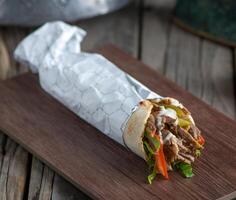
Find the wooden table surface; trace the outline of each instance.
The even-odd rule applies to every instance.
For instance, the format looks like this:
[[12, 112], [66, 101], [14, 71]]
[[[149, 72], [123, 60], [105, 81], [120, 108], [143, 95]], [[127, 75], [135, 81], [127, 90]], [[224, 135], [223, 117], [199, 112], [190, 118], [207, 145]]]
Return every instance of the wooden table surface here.
[[[236, 50], [216, 44], [204, 39], [185, 32], [174, 25], [171, 20], [171, 12], [175, 2], [172, 0], [138, 0], [125, 8], [114, 13], [92, 19], [86, 20], [76, 23], [81, 27], [87, 30], [88, 34], [82, 46], [82, 50], [88, 50], [106, 43], [113, 43], [138, 58], [195, 95], [232, 118], [236, 119], [235, 98], [235, 90]], [[90, 199], [21, 147], [2, 133], [0, 133], [0, 199], [16, 200], [21, 199], [28, 199], [32, 200], [41, 199], [63, 200], [68, 199]], [[0, 27], [0, 79], [3, 80], [27, 72], [26, 68], [16, 63], [13, 58], [12, 54], [18, 42], [33, 30], [33, 28]]]

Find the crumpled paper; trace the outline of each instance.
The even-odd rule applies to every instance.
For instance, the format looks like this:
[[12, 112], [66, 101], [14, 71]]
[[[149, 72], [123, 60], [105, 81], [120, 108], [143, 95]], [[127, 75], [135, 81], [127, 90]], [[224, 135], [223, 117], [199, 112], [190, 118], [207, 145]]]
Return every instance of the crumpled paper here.
[[35, 73], [39, 73], [40, 86], [51, 95], [80, 117], [92, 125], [111, 138], [123, 145], [124, 144], [122, 135], [127, 121], [137, 105], [141, 100], [151, 98], [160, 98], [160, 96], [151, 91], [145, 86], [121, 70], [107, 59], [101, 55], [92, 53], [81, 52], [80, 48], [80, 44], [87, 32], [77, 27], [69, 25], [59, 21], [46, 24], [24, 39], [17, 47], [14, 53], [16, 60], [29, 67]]

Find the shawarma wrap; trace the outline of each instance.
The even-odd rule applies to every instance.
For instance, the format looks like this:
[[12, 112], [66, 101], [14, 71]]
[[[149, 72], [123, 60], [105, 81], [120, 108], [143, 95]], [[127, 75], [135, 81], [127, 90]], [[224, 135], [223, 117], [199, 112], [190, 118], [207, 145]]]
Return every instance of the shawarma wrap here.
[[[32, 72], [38, 73], [41, 88], [64, 105], [82, 119], [99, 130], [99, 134], [103, 134], [122, 145], [126, 145], [128, 148], [146, 161], [152, 173], [147, 177], [150, 184], [158, 172], [168, 179], [168, 170], [175, 168], [179, 169], [187, 177], [192, 177], [192, 164], [203, 148], [204, 140], [194, 122], [189, 111], [181, 104], [176, 100], [172, 98], [163, 98], [157, 93], [152, 91], [137, 80], [117, 67], [117, 66], [102, 55], [80, 51], [80, 44], [86, 32], [78, 27], [69, 25], [59, 21], [47, 23], [28, 36], [19, 44], [14, 53], [15, 58], [20, 62], [30, 68]], [[138, 103], [137, 109], [133, 110]]]
[[199, 130], [195, 125], [194, 121], [189, 111], [180, 103], [176, 99], [170, 98], [161, 98], [157, 99], [144, 100], [140, 103], [127, 122], [123, 137], [125, 143], [128, 148], [139, 156], [145, 159], [152, 173], [147, 177], [150, 184], [158, 172], [168, 179], [168, 172], [174, 168], [180, 170], [185, 177], [193, 177], [192, 168], [192, 164], [196, 158], [200, 156], [205, 141]]

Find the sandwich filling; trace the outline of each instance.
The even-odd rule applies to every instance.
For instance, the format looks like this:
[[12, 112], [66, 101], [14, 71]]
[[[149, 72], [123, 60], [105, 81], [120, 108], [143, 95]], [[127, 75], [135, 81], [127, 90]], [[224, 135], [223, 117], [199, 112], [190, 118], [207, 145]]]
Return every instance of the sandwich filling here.
[[150, 185], [158, 173], [162, 174], [168, 180], [168, 171], [175, 169], [179, 170], [184, 176], [188, 178], [193, 176], [192, 168], [192, 164], [196, 158], [200, 156], [203, 146], [205, 142], [201, 134], [200, 130], [196, 127], [194, 122], [189, 111], [181, 104], [177, 100], [170, 98], [165, 98], [161, 99], [157, 99], [149, 100], [153, 106], [151, 113], [146, 123], [143, 140], [143, 146], [145, 151], [147, 163], [152, 173], [148, 177], [148, 181]]

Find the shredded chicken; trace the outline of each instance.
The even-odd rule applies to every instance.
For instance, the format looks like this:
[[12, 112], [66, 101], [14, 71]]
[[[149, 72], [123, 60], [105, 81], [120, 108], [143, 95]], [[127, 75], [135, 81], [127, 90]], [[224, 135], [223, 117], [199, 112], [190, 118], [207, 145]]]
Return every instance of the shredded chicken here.
[[[162, 105], [170, 105], [171, 103], [169, 99], [164, 99], [159, 105], [155, 102], [153, 102], [154, 107], [147, 121], [146, 127], [146, 131], [151, 132], [156, 131], [157, 134], [161, 136], [164, 145], [163, 148], [165, 156], [166, 161], [169, 169], [171, 169], [171, 163], [178, 162], [182, 162], [190, 164], [194, 161], [196, 156], [194, 151], [197, 149], [201, 149], [202, 147], [197, 141], [197, 139], [201, 134], [199, 129], [192, 123], [186, 127], [180, 127], [177, 122], [178, 122], [177, 116], [176, 118], [174, 118], [164, 114], [160, 116], [160, 113], [164, 113], [163, 110]], [[184, 107], [180, 109], [186, 116], [191, 113]], [[183, 118], [185, 120], [189, 120], [184, 118]]]
[[192, 137], [192, 135], [182, 128], [178, 126], [177, 128], [179, 136], [184, 139], [188, 144], [189, 142], [189, 145], [192, 145], [196, 147], [197, 148], [202, 148], [200, 144]]
[[146, 129], [148, 132], [152, 132], [157, 130], [155, 124], [156, 119], [155, 118], [153, 114], [150, 114], [150, 115], [147, 121]]
[[180, 155], [187, 159], [191, 162], [194, 162], [194, 156], [190, 155], [191, 154], [181, 153], [180, 151], [179, 155]]
[[189, 132], [192, 136], [195, 140], [196, 139], [200, 136], [201, 132], [200, 131], [195, 125], [191, 124], [190, 127]]
[[182, 156], [183, 155], [178, 154], [177, 156], [177, 160], [188, 164], [191, 164], [191, 161]]

